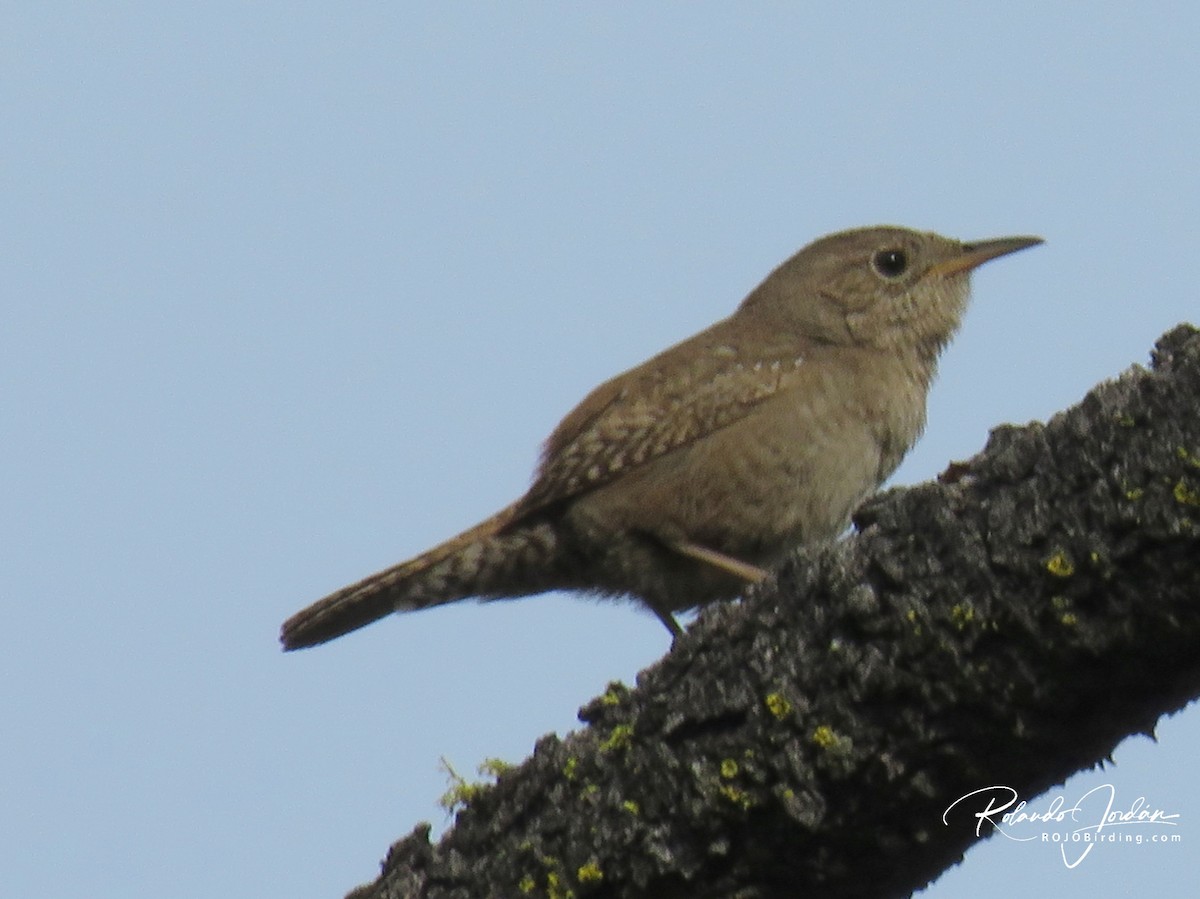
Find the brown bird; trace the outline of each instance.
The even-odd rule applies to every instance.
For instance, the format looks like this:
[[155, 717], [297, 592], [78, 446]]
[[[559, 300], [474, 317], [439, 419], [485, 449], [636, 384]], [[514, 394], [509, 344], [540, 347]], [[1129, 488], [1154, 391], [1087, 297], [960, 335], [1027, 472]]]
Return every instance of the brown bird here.
[[280, 641], [287, 650], [320, 644], [397, 611], [412, 611], [472, 597], [488, 600], [561, 589], [638, 598], [677, 636], [681, 630], [671, 613], [739, 594], [801, 544], [833, 539], [847, 527], [852, 511], [890, 475], [924, 429], [926, 397], [940, 352], [957, 330], [967, 303], [969, 271], [991, 259], [1041, 243], [1038, 237], [1013, 237], [969, 243], [892, 226], [843, 231], [817, 240], [783, 263], [741, 303], [733, 315], [598, 387], [562, 421], [547, 441], [532, 488], [516, 502], [474, 527], [425, 553], [331, 594], [284, 622]]

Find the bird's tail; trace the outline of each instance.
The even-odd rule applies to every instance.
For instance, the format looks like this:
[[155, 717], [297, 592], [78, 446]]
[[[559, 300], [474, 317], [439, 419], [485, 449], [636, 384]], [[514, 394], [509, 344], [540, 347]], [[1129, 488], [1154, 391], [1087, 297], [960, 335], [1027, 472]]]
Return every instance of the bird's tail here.
[[557, 534], [549, 522], [517, 522], [519, 515], [515, 504], [416, 558], [384, 570], [329, 595], [288, 619], [282, 626], [280, 639], [286, 651], [320, 644], [367, 625], [395, 611], [417, 610], [472, 597], [490, 598], [525, 595], [563, 586], [556, 572]]

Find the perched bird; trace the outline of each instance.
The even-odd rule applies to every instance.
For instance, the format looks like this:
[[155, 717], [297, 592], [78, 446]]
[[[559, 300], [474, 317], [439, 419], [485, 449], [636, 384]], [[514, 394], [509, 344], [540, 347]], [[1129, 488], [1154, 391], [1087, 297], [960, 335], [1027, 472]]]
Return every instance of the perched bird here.
[[681, 631], [671, 613], [732, 596], [763, 577], [798, 545], [833, 539], [847, 527], [852, 511], [892, 473], [924, 428], [926, 399], [940, 352], [959, 327], [967, 303], [969, 272], [984, 262], [1042, 242], [1038, 237], [1013, 237], [969, 243], [895, 227], [870, 227], [823, 236], [784, 262], [747, 296], [731, 316], [594, 389], [560, 424], [547, 440], [533, 484], [524, 497], [467, 531], [413, 559], [347, 586], [298, 613], [283, 624], [281, 641], [287, 650], [321, 644], [396, 611], [413, 611], [469, 598], [498, 599], [561, 589], [640, 599], [677, 636]]

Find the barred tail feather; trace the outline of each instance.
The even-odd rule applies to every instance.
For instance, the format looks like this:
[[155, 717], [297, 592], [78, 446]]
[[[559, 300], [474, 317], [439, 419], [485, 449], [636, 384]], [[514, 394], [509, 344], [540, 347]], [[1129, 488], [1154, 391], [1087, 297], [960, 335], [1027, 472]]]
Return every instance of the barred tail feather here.
[[471, 597], [494, 598], [539, 592], [560, 585], [554, 572], [555, 534], [548, 522], [523, 524], [506, 531], [519, 518], [515, 504], [420, 556], [377, 573], [333, 593], [291, 617], [282, 626], [280, 641], [287, 651], [321, 644], [367, 625], [396, 611], [418, 610]]

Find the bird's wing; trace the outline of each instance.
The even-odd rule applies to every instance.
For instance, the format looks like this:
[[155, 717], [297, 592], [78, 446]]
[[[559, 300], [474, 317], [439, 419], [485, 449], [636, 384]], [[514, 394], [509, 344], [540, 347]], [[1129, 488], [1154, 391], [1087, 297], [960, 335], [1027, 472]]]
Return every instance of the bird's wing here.
[[[593, 489], [744, 418], [766, 400], [792, 388], [809, 376], [804, 350], [795, 338], [770, 340], [777, 346], [763, 353], [761, 341], [724, 339], [721, 324], [672, 348], [595, 389], [562, 422], [547, 441], [536, 480], [518, 507], [523, 514]], [[753, 362], [742, 356], [741, 344], [757, 343]]]

